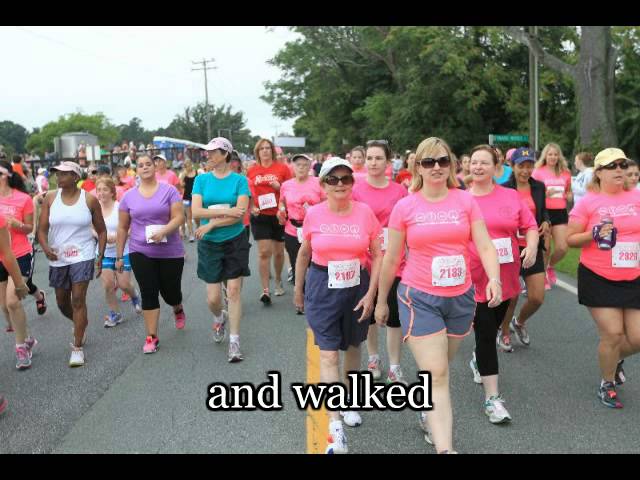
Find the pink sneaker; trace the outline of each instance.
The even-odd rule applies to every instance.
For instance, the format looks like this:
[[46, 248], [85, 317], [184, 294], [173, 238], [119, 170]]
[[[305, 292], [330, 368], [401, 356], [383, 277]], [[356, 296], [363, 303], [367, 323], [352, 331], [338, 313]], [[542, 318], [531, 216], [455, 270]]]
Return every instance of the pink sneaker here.
[[182, 310], [178, 313], [174, 312], [175, 320], [175, 324], [176, 328], [180, 330], [184, 329], [186, 320], [186, 316], [183, 310]]
[[557, 282], [557, 277], [555, 271], [555, 269], [551, 266], [550, 265], [547, 269], [547, 276], [550, 286], [555, 286]]
[[143, 353], [146, 354], [151, 354], [157, 352], [157, 351], [159, 347], [159, 340], [156, 336], [155, 338], [148, 336], [146, 338], [145, 344], [143, 347]]
[[550, 283], [549, 284], [548, 276], [549, 275], [545, 274], [544, 285], [545, 290], [547, 291], [551, 290], [552, 287]]

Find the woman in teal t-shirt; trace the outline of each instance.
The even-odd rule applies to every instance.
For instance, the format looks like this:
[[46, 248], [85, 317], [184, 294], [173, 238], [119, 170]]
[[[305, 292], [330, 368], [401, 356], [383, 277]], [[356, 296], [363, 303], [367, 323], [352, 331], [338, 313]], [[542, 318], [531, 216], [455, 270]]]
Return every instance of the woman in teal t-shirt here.
[[[241, 297], [242, 277], [250, 276], [249, 263], [249, 241], [244, 231], [243, 218], [248, 207], [250, 192], [246, 177], [233, 172], [229, 165], [233, 148], [227, 139], [219, 137], [210, 141], [205, 148], [208, 154], [208, 172], [196, 177], [192, 191], [192, 211], [194, 219], [201, 219], [201, 226], [195, 231], [198, 241], [198, 261], [197, 276], [207, 283], [207, 303], [213, 315], [214, 342], [220, 343], [224, 340], [226, 331], [225, 325], [228, 318], [230, 324], [230, 332], [228, 358], [228, 362], [238, 362], [243, 360], [239, 344], [239, 330], [242, 313]], [[223, 310], [222, 283], [226, 281], [226, 288], [228, 311]]]

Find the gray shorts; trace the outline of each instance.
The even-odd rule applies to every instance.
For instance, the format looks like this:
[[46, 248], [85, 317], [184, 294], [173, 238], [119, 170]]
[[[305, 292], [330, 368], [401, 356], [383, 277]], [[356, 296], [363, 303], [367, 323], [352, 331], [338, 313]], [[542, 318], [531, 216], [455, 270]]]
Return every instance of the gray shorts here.
[[68, 290], [71, 290], [73, 284], [89, 281], [93, 279], [94, 273], [94, 259], [61, 267], [49, 267], [49, 283], [50, 287]]
[[432, 336], [444, 332], [451, 337], [464, 337], [470, 333], [475, 315], [476, 303], [474, 297], [474, 288], [472, 287], [464, 294], [454, 297], [445, 297], [435, 296], [408, 286], [401, 282], [398, 288], [398, 307], [404, 342], [410, 337], [418, 338]]

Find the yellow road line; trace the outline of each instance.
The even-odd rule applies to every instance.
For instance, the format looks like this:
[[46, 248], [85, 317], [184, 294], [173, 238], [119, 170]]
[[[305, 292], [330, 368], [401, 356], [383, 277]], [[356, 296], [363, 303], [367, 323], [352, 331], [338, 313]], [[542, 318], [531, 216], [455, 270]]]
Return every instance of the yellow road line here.
[[[312, 454], [324, 454], [327, 445], [328, 427], [328, 416], [324, 408], [320, 410], [313, 410], [309, 408], [306, 413], [307, 449], [307, 453]], [[307, 327], [307, 346], [306, 350], [307, 360], [307, 384], [315, 384], [320, 382], [320, 352], [318, 347], [314, 343], [314, 338], [311, 330]]]

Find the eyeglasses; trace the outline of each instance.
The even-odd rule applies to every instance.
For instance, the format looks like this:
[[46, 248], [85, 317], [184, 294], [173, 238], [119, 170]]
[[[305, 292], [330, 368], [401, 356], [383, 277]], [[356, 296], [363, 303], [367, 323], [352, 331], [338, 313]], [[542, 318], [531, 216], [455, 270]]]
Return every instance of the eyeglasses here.
[[623, 170], [627, 170], [629, 167], [629, 163], [625, 160], [623, 160], [619, 162], [613, 162], [605, 166], [601, 167], [602, 169], [609, 170], [614, 170], [618, 167], [619, 167]]
[[425, 158], [419, 161], [419, 163], [423, 168], [428, 169], [434, 168], [436, 163], [438, 164], [440, 168], [445, 168], [450, 166], [451, 161], [449, 156], [444, 156], [436, 159], [432, 158]]
[[324, 182], [332, 186], [336, 186], [340, 183], [346, 186], [352, 185], [354, 182], [354, 177], [351, 175], [347, 175], [340, 177], [329, 175], [324, 178]]

